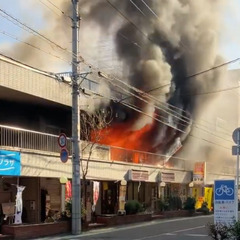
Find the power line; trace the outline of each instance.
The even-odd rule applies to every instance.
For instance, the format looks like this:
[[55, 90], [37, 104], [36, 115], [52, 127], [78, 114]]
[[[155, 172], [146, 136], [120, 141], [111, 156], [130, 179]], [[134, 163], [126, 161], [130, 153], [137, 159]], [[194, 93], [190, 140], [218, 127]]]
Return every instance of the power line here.
[[8, 13], [4, 10], [0, 8], [0, 12], [4, 13], [7, 16], [12, 19], [16, 22], [19, 23], [15, 25], [24, 27], [22, 29], [26, 30], [27, 29], [31, 31], [30, 33], [35, 34], [39, 36], [43, 39], [57, 47], [61, 49], [62, 50], [66, 51], [68, 49], [64, 48], [50, 39], [45, 36], [32, 28], [27, 25], [11, 15], [11, 14]]
[[[154, 119], [159, 122], [162, 123], [161, 120], [156, 120], [155, 117], [152, 116], [142, 111], [135, 106], [134, 105], [132, 106], [126, 103], [121, 102], [120, 104], [124, 105], [124, 106], [128, 107], [133, 110], [137, 112], [141, 113], [153, 119]], [[207, 139], [199, 137], [200, 136], [196, 136], [190, 133], [189, 136], [190, 136], [197, 139], [207, 142], [222, 148], [229, 149], [227, 150], [231, 149], [231, 148], [223, 146], [222, 145], [215, 142], [213, 142]], [[99, 94], [95, 94], [94, 92], [95, 95], [100, 96], [104, 98], [109, 99], [115, 101], [117, 100], [113, 98], [108, 98], [103, 96]], [[226, 141], [227, 141], [229, 140], [227, 140], [216, 135], [213, 136], [215, 136]], [[228, 141], [230, 142], [232, 142], [232, 141]], [[184, 131], [183, 133], [185, 133]], [[213, 135], [212, 133], [211, 135]]]
[[150, 7], [144, 0], [141, 0], [143, 3], [155, 17], [159, 20], [159, 17], [157, 15]]
[[64, 11], [62, 10], [56, 5], [51, 1], [49, 0], [45, 0], [48, 2], [57, 9], [64, 15], [69, 18], [72, 19], [71, 17], [66, 15]]
[[[60, 11], [63, 16], [71, 20], [73, 19], [69, 16], [65, 14], [66, 13], [51, 1], [49, 0], [45, 0], [54, 7], [59, 11]], [[55, 13], [56, 15], [60, 16], [62, 16], [57, 13], [51, 8], [41, 0], [37, 0], [51, 11]]]
[[[32, 28], [27, 25], [11, 15], [4, 10], [0, 8], [0, 12], [1, 16], [2, 16], [13, 23], [14, 24], [19, 27], [26, 31], [27, 31], [32, 34], [39, 37], [43, 40], [44, 40], [60, 49], [69, 53], [69, 54], [73, 54], [72, 51], [71, 51], [66, 48], [64, 48], [50, 39], [45, 36]], [[3, 14], [5, 14], [5, 15], [1, 15]], [[2, 14], [1, 13], [2, 11]]]
[[[193, 125], [203, 131], [205, 131], [211, 134], [213, 132], [210, 132], [206, 129], [200, 128], [201, 124], [196, 122], [195, 120], [191, 119], [188, 117], [184, 116], [178, 112], [174, 111], [176, 110], [170, 109], [173, 108], [179, 110], [188, 114], [187, 112], [182, 109], [181, 109], [169, 104], [165, 104], [166, 105], [165, 108], [165, 110], [161, 108], [160, 108], [152, 103], [148, 103], [150, 102], [146, 100], [125, 89], [118, 85], [113, 84], [113, 83], [114, 82], [110, 81], [110, 84], [114, 85], [116, 87], [121, 89], [126, 92], [131, 94], [131, 95], [136, 97], [148, 104], [154, 105], [154, 107], [159, 108], [157, 109], [163, 110], [174, 117], [179, 119], [179, 120], [188, 124], [193, 121]], [[146, 97], [147, 95], [152, 101], [152, 97], [154, 100], [155, 101], [160, 102], [162, 105], [163, 103], [158, 100], [159, 99], [154, 98], [150, 95], [146, 94], [145, 92], [141, 92], [141, 96], [142, 94]], [[118, 80], [120, 82], [126, 85], [131, 89], [132, 89], [136, 90], [132, 86], [125, 83], [115, 77], [114, 77], [110, 80]], [[188, 126], [188, 125], [180, 123], [177, 123], [186, 127]], [[208, 128], [208, 126], [201, 125], [203, 126], [201, 127]], [[92, 67], [94, 68], [92, 69], [98, 69], [99, 71], [99, 68]], [[222, 139], [227, 141], [229, 141], [225, 139], [223, 137]], [[120, 101], [116, 101], [121, 103], [123, 103]], [[110, 79], [109, 76], [105, 75]], [[222, 137], [215, 135], [220, 138]], [[175, 115], [177, 114], [178, 116]], [[141, 91], [140, 89], [139, 91]]]
[[[110, 80], [109, 83], [133, 95], [139, 99], [143, 101], [148, 104], [152, 105], [156, 108], [160, 110], [164, 111], [168, 114], [173, 116], [171, 117], [174, 117], [180, 120], [179, 124], [185, 127], [187, 127], [190, 125], [188, 124], [193, 124], [195, 128], [199, 129], [208, 133], [214, 136], [224, 140], [226, 141], [233, 142], [224, 138], [212, 133], [213, 132], [200, 127], [198, 127], [202, 125], [194, 123], [192, 119], [185, 117], [184, 118], [181, 114], [180, 117], [177, 116], [172, 113], [168, 112], [168, 110], [164, 110], [146, 100], [132, 93], [118, 85], [115, 85], [112, 81], [112, 79], [108, 79]], [[184, 131], [168, 123], [158, 119], [158, 121], [159, 121], [165, 125], [166, 125], [177, 130], [178, 131], [185, 133]], [[134, 107], [131, 105], [124, 102], [119, 102], [124, 105], [127, 104], [129, 107], [130, 108], [134, 109], [139, 112], [141, 111], [135, 106]], [[155, 118], [154, 118], [155, 120], [157, 119]], [[205, 127], [205, 126], [201, 126], [203, 127]], [[175, 113], [177, 113], [176, 111]], [[146, 113], [145, 115], [147, 115]], [[183, 124], [184, 123], [186, 124]]]
[[131, 0], [130, 1], [137, 9], [145, 18], [146, 16], [140, 8]]
[[7, 31], [0, 31], [0, 33], [9, 37], [13, 39], [18, 41], [19, 42], [31, 47], [43, 52], [46, 54], [47, 54], [51, 56], [59, 59], [69, 64], [71, 64], [71, 62], [69, 62], [66, 60], [58, 56], [44, 50], [39, 47], [32, 44], [24, 41], [11, 34], [6, 32]]
[[146, 38], [150, 41], [152, 42], [152, 40], [148, 38], [150, 37], [146, 34], [135, 24], [127, 17], [116, 7], [108, 0], [105, 0], [112, 8], [116, 10], [119, 14], [120, 15], [126, 20], [133, 26]]
[[62, 16], [56, 12], [45, 3], [41, 0], [37, 0], [43, 5], [45, 6], [43, 7], [45, 7], [52, 12], [58, 16]]
[[[185, 110], [178, 108], [177, 107], [170, 104], [166, 104], [162, 102], [150, 95], [145, 92], [141, 91], [140, 89], [136, 89], [136, 88], [126, 83], [121, 80], [117, 79], [116, 77], [112, 77], [111, 81], [112, 80], [116, 80], [127, 86], [128, 88], [132, 89], [138, 93], [138, 94], [143, 95], [146, 97], [150, 98], [150, 99], [166, 105], [165, 108], [168, 109], [163, 111], [165, 111], [169, 114], [172, 115], [180, 120], [189, 124], [190, 123], [188, 122], [193, 120], [188, 117], [184, 116], [174, 110], [169, 108], [170, 107], [181, 111], [182, 112], [186, 112], [184, 113], [188, 114]], [[235, 61], [237, 59], [230, 61], [220, 65], [213, 67], [212, 70], [214, 70], [219, 67], [221, 67], [224, 65], [229, 64]], [[139, 96], [135, 95], [135, 97], [139, 98], [140, 100], [144, 101], [148, 104], [150, 104], [149, 102], [144, 99], [140, 98]], [[126, 91], [132, 95], [134, 96], [134, 95], [133, 93], [125, 89], [121, 89], [125, 91]], [[205, 73], [206, 71], [210, 71], [210, 69], [207, 70], [200, 73], [196, 73], [199, 75]], [[176, 115], [173, 115], [173, 113], [179, 115], [181, 117], [177, 117]], [[107, 78], [111, 79], [110, 78], [107, 74], [105, 74]], [[93, 70], [94, 68], [98, 70], [100, 69], [98, 68], [96, 68], [92, 66]], [[111, 82], [110, 82], [111, 84], [113, 83]], [[164, 109], [159, 109], [162, 110]], [[195, 122], [194, 124], [196, 125]], [[117, 87], [119, 87], [118, 85]], [[158, 106], [157, 108], [159, 108]], [[170, 113], [171, 111], [172, 113]]]

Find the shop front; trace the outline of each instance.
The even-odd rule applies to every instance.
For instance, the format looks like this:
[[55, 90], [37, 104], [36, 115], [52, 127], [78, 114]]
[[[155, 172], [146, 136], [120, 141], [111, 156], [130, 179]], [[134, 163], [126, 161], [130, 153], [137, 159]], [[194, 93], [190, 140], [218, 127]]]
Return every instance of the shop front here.
[[144, 205], [145, 208], [150, 208], [154, 207], [155, 201], [157, 197], [157, 182], [150, 182], [149, 179], [149, 171], [131, 169], [127, 172], [127, 184], [126, 201], [132, 200], [136, 200]]
[[158, 175], [158, 197], [163, 200], [168, 200], [171, 198], [180, 198], [182, 203], [184, 203], [187, 198], [188, 194], [187, 189], [188, 191], [188, 187], [186, 183], [182, 181], [180, 182], [178, 178], [178, 174], [177, 172], [165, 171], [161, 171]]

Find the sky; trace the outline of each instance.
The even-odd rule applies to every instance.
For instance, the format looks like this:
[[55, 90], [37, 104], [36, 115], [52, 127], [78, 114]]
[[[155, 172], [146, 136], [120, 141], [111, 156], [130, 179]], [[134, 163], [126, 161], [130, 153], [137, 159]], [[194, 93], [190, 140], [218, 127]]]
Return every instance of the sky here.
[[[46, 18], [46, 12], [48, 15], [61, 14], [55, 7], [50, 5], [48, 0], [15, 0], [11, 1], [7, 0], [0, 0], [0, 8], [34, 29], [40, 32], [44, 32], [50, 25], [49, 18]], [[220, 43], [219, 45], [220, 51], [226, 61], [230, 61], [239, 57], [240, 57], [240, 33], [239, 35], [240, 17], [239, 11], [240, 7], [240, 0], [229, 0], [230, 3], [230, 7], [226, 9], [224, 20], [225, 24], [224, 29], [220, 37]], [[13, 38], [17, 38], [21, 40], [24, 40], [32, 34], [23, 30], [6, 19], [2, 17], [2, 12], [0, 12], [0, 53], [5, 54], [9, 53], [9, 49], [12, 49], [11, 55], [14, 59], [14, 51], [18, 51], [23, 44]], [[66, 71], [70, 70], [70, 65], [67, 61], [56, 64], [58, 67], [54, 67], [56, 62], [61, 60], [55, 58], [52, 56], [45, 54], [45, 58], [53, 60], [46, 70], [59, 71], [61, 70]], [[229, 69], [233, 69], [240, 68], [240, 62], [229, 65]], [[65, 39], [61, 42], [67, 45], [70, 50], [71, 48], [71, 35], [69, 41]], [[63, 26], [70, 29], [70, 20], [68, 25]], [[18, 42], [18, 48], [13, 50], [13, 48]], [[52, 10], [48, 9], [45, 4], [51, 7]], [[43, 54], [42, 52], [36, 51], [36, 54]], [[54, 4], [58, 5], [58, 1], [54, 1]], [[4, 33], [11, 36], [11, 37], [4, 35]], [[49, 39], [53, 36], [48, 35]]]

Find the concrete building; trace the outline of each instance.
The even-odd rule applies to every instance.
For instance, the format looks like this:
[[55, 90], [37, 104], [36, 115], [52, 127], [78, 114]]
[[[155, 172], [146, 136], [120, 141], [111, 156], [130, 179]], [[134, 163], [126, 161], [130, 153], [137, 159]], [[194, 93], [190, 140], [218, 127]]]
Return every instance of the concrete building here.
[[[44, 72], [16, 61], [1, 54], [0, 59], [0, 172], [0, 203], [15, 202], [16, 185], [26, 186], [23, 192], [23, 205], [24, 209], [23, 222], [36, 223], [45, 220], [47, 213], [50, 209], [56, 212], [61, 212], [62, 196], [63, 189], [59, 180], [61, 177], [71, 179], [72, 173], [71, 157], [66, 163], [60, 162], [60, 148], [58, 144], [58, 137], [60, 133], [65, 133], [67, 137], [67, 147], [71, 156], [71, 88], [69, 83], [62, 78], [53, 74]], [[183, 150], [171, 164], [164, 165], [161, 156], [144, 152], [124, 149], [108, 146], [97, 145], [88, 163], [89, 152], [82, 153], [82, 164], [84, 168], [88, 162], [87, 183], [87, 197], [89, 202], [87, 212], [88, 219], [91, 220], [92, 205], [94, 205], [96, 214], [113, 214], [122, 208], [125, 198], [128, 200], [135, 199], [145, 203], [148, 207], [154, 207], [155, 201], [164, 191], [167, 196], [173, 195], [179, 196], [184, 200], [188, 196], [189, 185], [192, 181], [192, 173], [194, 165], [192, 159], [192, 154]], [[226, 169], [214, 171], [208, 162], [205, 178], [205, 184], [212, 184], [212, 179], [221, 176]], [[220, 118], [214, 127], [223, 129], [224, 124], [228, 125], [228, 119], [234, 117], [234, 121], [238, 115], [236, 110], [233, 117], [230, 112], [227, 119], [221, 108], [219, 111], [225, 116], [218, 116]], [[96, 91], [98, 82], [94, 80], [85, 79], [82, 86], [87, 91]], [[234, 172], [229, 164], [229, 176], [234, 177]], [[197, 158], [193, 160], [204, 162], [204, 158]], [[81, 141], [82, 146], [87, 143]]]

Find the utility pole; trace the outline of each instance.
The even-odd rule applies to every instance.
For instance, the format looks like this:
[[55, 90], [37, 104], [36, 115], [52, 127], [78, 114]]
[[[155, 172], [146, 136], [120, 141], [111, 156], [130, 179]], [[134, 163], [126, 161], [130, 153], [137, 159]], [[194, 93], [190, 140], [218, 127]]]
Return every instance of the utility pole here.
[[80, 119], [79, 98], [79, 81], [80, 77], [79, 60], [78, 52], [79, 48], [79, 35], [80, 19], [78, 11], [79, 4], [79, 0], [72, 0], [72, 7], [73, 11], [72, 16], [72, 151], [73, 149], [72, 158], [72, 234], [77, 235], [81, 233], [81, 193], [80, 170]]

